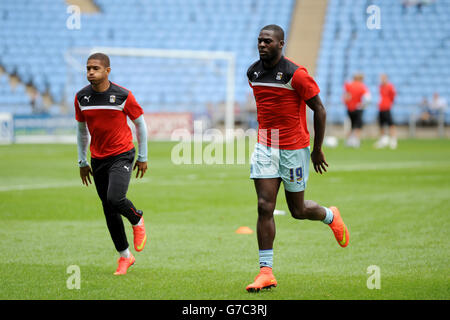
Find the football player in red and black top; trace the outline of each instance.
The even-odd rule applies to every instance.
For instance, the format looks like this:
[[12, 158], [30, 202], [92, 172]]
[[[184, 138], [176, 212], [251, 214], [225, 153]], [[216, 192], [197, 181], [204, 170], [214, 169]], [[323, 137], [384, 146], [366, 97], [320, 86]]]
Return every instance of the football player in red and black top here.
[[[379, 121], [380, 133], [381, 137], [375, 144], [375, 148], [383, 148], [389, 145], [390, 149], [396, 149], [397, 147], [396, 128], [392, 118], [391, 111], [395, 99], [396, 93], [395, 86], [390, 82], [386, 74], [382, 74], [380, 77], [380, 83], [379, 90], [380, 94], [379, 109]], [[387, 135], [386, 130], [386, 125], [389, 131], [389, 135]]]
[[[261, 30], [258, 39], [258, 48], [260, 59], [250, 66], [247, 73], [248, 80], [253, 92], [257, 106], [258, 138], [251, 160], [251, 177], [254, 181], [258, 202], [257, 236], [259, 251], [260, 272], [252, 283], [247, 286], [247, 291], [256, 292], [262, 289], [276, 286], [277, 282], [272, 272], [275, 231], [274, 213], [278, 191], [282, 181], [285, 189], [285, 195], [289, 210], [294, 219], [320, 220], [330, 226], [340, 246], [347, 247], [349, 238], [348, 231], [336, 207], [324, 207], [311, 200], [304, 200], [304, 192], [307, 183], [310, 159], [312, 161], [315, 171], [321, 174], [326, 171], [327, 164], [322, 149], [326, 120], [326, 112], [319, 96], [319, 88], [306, 69], [283, 56], [282, 51], [285, 43], [283, 29], [276, 25], [268, 25]], [[306, 118], [306, 105], [314, 112], [314, 144], [310, 154], [310, 139]]]
[[[88, 186], [91, 182], [91, 174], [99, 196], [102, 202], [106, 223], [116, 249], [120, 255], [115, 275], [126, 274], [127, 270], [136, 260], [129, 250], [125, 231], [122, 216], [126, 217], [132, 225], [134, 237], [134, 246], [136, 251], [141, 251], [144, 247], [147, 239], [142, 210], [138, 210], [126, 196], [131, 176], [133, 170], [137, 169], [136, 176], [142, 178], [147, 169], [147, 130], [143, 115], [143, 111], [130, 91], [109, 81], [108, 77], [111, 70], [109, 57], [102, 53], [94, 53], [87, 59], [87, 78], [90, 84], [79, 91], [75, 98], [75, 116], [78, 123], [78, 159], [82, 183]], [[139, 151], [137, 160], [133, 166], [135, 155], [135, 149], [131, 130], [127, 123], [129, 117], [136, 127]], [[89, 143], [89, 134], [92, 169], [87, 160], [87, 150]]]
[[354, 75], [352, 82], [346, 82], [344, 85], [344, 93], [343, 98], [351, 124], [351, 130], [348, 135], [346, 143], [347, 146], [356, 148], [360, 147], [361, 132], [363, 125], [363, 111], [370, 101], [370, 91], [364, 83], [364, 76], [361, 72]]

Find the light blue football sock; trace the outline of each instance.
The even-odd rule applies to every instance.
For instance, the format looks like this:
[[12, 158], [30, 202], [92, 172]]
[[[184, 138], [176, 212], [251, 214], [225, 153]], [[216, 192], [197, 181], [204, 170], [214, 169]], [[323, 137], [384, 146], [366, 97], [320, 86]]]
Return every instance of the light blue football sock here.
[[269, 249], [265, 250], [259, 250], [259, 257], [260, 267], [268, 267], [272, 268], [273, 262], [273, 249]]
[[323, 221], [322, 219], [322, 222], [326, 223], [324, 224], [328, 224], [332, 223], [334, 216], [332, 211], [330, 211], [332, 210], [326, 207], [322, 207], [326, 210], [326, 215]]

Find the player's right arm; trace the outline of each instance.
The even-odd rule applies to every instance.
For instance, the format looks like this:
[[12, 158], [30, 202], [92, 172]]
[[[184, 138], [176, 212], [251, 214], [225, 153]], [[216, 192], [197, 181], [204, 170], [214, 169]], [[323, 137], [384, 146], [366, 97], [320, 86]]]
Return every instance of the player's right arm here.
[[77, 127], [77, 136], [78, 158], [78, 163], [80, 170], [80, 177], [83, 184], [87, 186], [92, 183], [90, 177], [92, 175], [92, 171], [87, 160], [87, 151], [89, 143], [89, 135], [87, 126], [85, 122], [77, 122], [78, 126]]
[[349, 84], [347, 83], [345, 83], [344, 86], [344, 91], [343, 96], [342, 98], [345, 104], [346, 104], [350, 101], [352, 96], [351, 95], [348, 88], [349, 88]]
[[89, 134], [86, 122], [85, 122], [78, 103], [77, 97], [75, 97], [75, 105], [77, 125], [77, 139], [78, 159], [78, 163], [80, 170], [80, 177], [83, 184], [87, 186], [92, 183], [90, 177], [92, 175], [92, 171], [87, 160], [87, 153], [89, 142]]

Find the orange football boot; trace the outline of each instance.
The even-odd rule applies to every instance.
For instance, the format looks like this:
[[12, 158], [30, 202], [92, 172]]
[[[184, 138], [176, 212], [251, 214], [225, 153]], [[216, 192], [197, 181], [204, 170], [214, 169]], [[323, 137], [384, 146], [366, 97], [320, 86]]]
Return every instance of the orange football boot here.
[[337, 207], [330, 207], [330, 209], [333, 213], [333, 220], [331, 224], [329, 224], [330, 228], [331, 228], [338, 243], [341, 247], [345, 247], [348, 245], [350, 236], [349, 232], [345, 224], [344, 223], [339, 211]]
[[260, 272], [255, 278], [254, 282], [246, 287], [247, 292], [258, 292], [262, 289], [270, 289], [271, 287], [275, 287], [277, 286], [277, 282], [272, 272], [272, 268], [268, 267], [261, 267]]
[[143, 250], [147, 240], [147, 236], [146, 234], [144, 222], [144, 218], [142, 216], [142, 221], [141, 225], [136, 226], [132, 226], [133, 230], [134, 240], [134, 247], [137, 252], [139, 252]]
[[114, 275], [125, 275], [127, 272], [128, 268], [134, 264], [135, 262], [135, 257], [131, 254], [130, 253], [130, 257], [126, 258], [124, 257], [120, 257], [118, 260], [118, 267]]

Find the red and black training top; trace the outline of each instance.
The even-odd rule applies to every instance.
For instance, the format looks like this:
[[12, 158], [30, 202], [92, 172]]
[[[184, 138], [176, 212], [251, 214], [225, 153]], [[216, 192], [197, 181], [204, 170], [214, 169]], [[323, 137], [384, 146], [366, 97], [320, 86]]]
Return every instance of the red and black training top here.
[[[283, 56], [280, 61], [272, 69], [265, 69], [261, 60], [258, 61], [251, 65], [247, 73], [249, 83], [253, 90], [256, 102], [257, 110], [257, 117], [259, 126], [258, 131], [258, 142], [266, 145], [288, 150], [301, 149], [310, 146], [310, 138], [306, 120], [306, 105], [305, 101], [310, 99], [317, 95], [320, 91], [318, 86], [314, 80], [308, 73], [306, 68], [296, 64]], [[272, 133], [276, 130], [278, 137], [277, 142], [273, 138], [274, 134]]]
[[137, 102], [131, 91], [114, 83], [110, 82], [110, 86], [105, 92], [97, 92], [93, 90], [91, 85], [86, 86], [77, 93], [75, 97], [75, 117], [78, 122], [86, 122], [91, 136], [91, 140], [90, 149], [92, 158], [102, 159], [126, 152], [134, 148], [132, 133], [127, 121], [127, 116], [132, 120], [136, 119], [144, 113], [142, 108]]

